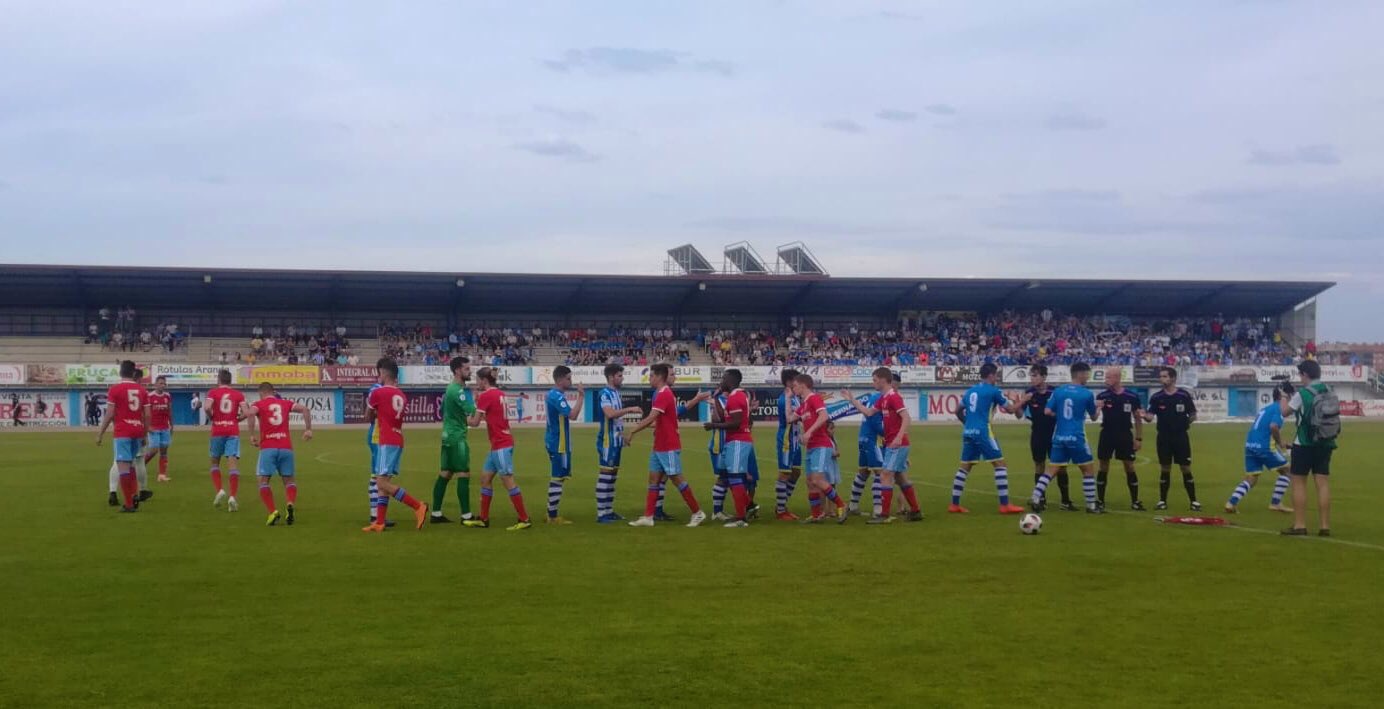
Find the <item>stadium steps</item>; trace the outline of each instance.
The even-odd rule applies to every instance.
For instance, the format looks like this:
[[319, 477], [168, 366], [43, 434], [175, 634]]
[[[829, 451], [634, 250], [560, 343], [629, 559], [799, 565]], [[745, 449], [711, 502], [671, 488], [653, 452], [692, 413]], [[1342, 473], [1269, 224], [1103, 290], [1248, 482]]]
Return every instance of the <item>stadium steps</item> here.
[[193, 353], [197, 341], [192, 338], [186, 351], [168, 353], [157, 347], [147, 351], [138, 348], [133, 352], [103, 349], [99, 344], [87, 344], [79, 337], [0, 337], [0, 360], [9, 363], [101, 363], [114, 362], [127, 357], [141, 363], [183, 362], [189, 360]]
[[[209, 338], [205, 340], [205, 351], [195, 351], [199, 358], [192, 361], [207, 362], [219, 362], [221, 353], [226, 353], [230, 362], [234, 363], [235, 356], [238, 352], [243, 357], [250, 352], [250, 338], [237, 337], [235, 338]], [[379, 339], [350, 339], [353, 352], [359, 356], [359, 361], [363, 364], [368, 363], [372, 365], [380, 356], [380, 350]], [[306, 352], [306, 347], [300, 346], [299, 351]]]

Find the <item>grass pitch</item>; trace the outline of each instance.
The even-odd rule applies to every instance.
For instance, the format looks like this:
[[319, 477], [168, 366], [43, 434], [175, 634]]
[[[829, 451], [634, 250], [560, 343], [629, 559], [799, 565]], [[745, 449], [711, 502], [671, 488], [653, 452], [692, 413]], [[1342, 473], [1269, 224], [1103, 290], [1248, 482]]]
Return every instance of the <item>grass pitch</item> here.
[[[134, 515], [119, 515], [105, 503], [110, 444], [97, 449], [91, 433], [0, 433], [11, 503], [3, 515], [0, 590], [9, 600], [0, 620], [0, 706], [176, 706], [897, 705], [920, 706], [1376, 706], [1383, 691], [1384, 583], [1384, 483], [1375, 473], [1384, 452], [1384, 424], [1349, 422], [1334, 462], [1334, 539], [1282, 539], [1275, 533], [1290, 520], [1266, 509], [1273, 477], [1267, 476], [1242, 505], [1235, 529], [1162, 526], [1135, 512], [1095, 517], [1049, 510], [1041, 536], [1020, 536], [1016, 518], [996, 516], [988, 465], [971, 473], [964, 517], [944, 513], [959, 443], [956, 427], [915, 428], [912, 464], [928, 518], [922, 524], [805, 526], [767, 521], [747, 529], [599, 526], [594, 521], [592, 432], [578, 431], [578, 453], [562, 510], [576, 525], [511, 533], [502, 529], [406, 528], [407, 509], [390, 506], [400, 526], [386, 535], [364, 535], [368, 459], [360, 430], [324, 430], [309, 444], [298, 443], [299, 523], [266, 529], [247, 453], [238, 514], [212, 510], [204, 428], [176, 433], [170, 484], [155, 484], [156, 497]], [[1217, 514], [1240, 474], [1244, 425], [1197, 425], [1193, 433], [1198, 488], [1208, 514]], [[542, 521], [547, 467], [539, 430], [517, 431], [517, 466], [530, 513]], [[409, 430], [401, 481], [419, 499], [430, 500], [439, 431]], [[648, 435], [626, 455], [616, 508], [632, 519], [642, 507]], [[1025, 426], [997, 428], [1019, 499], [1032, 489]], [[684, 429], [689, 480], [708, 509], [710, 478], [701, 432]], [[1139, 465], [1145, 502], [1157, 500], [1157, 470], [1145, 454]], [[1113, 473], [1108, 498], [1112, 510], [1127, 509], [1123, 475]], [[772, 429], [757, 429], [761, 466], [771, 470]], [[1186, 513], [1186, 499], [1176, 472], [1170, 499], [1174, 513]], [[842, 429], [843, 463], [855, 462], [854, 430]], [[500, 494], [492, 518], [508, 525], [514, 511]], [[483, 459], [484, 433], [472, 432], [473, 460]], [[687, 508], [671, 493], [667, 509], [686, 521]], [[772, 482], [764, 483], [759, 502], [772, 507]], [[801, 487], [792, 507], [806, 512]], [[451, 489], [445, 512], [458, 516]]]

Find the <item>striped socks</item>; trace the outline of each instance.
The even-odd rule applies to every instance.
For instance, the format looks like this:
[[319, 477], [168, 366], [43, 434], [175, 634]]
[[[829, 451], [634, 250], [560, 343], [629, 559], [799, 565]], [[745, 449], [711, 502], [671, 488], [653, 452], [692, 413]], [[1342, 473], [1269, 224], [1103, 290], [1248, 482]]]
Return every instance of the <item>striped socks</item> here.
[[1276, 480], [1271, 499], [1271, 504], [1276, 505], [1281, 504], [1283, 499], [1287, 492], [1290, 486], [1290, 476], [1286, 474], [1280, 474]]
[[862, 496], [867, 482], [871, 476], [869, 472], [859, 472], [855, 477], [852, 484], [850, 504], [853, 508], [858, 508]]
[[959, 505], [968, 475], [967, 471], [963, 469], [958, 469], [955, 474], [953, 482], [951, 503], [954, 505]]
[[1097, 501], [1097, 482], [1094, 475], [1083, 475], [1082, 482], [1084, 499], [1088, 509], [1096, 507]]
[[1008, 477], [1007, 468], [1002, 466], [996, 468], [994, 472], [995, 482], [999, 499], [999, 504], [1007, 507], [1010, 503]]
[[1228, 504], [1233, 506], [1238, 504], [1249, 492], [1251, 488], [1251, 483], [1247, 480], [1242, 480], [1234, 489], [1229, 499]]
[[1044, 499], [1047, 488], [1054, 477], [1047, 473], [1039, 474], [1031, 496], [1031, 502], [1034, 506], [1041, 504]]
[[664, 510], [664, 506], [666, 490], [666, 481], [662, 481], [657, 486], [657, 493], [655, 509], [656, 516], [662, 516], [665, 514]]
[[558, 517], [560, 503], [564, 487], [564, 479], [560, 478], [551, 478], [548, 488], [548, 495], [547, 514], [550, 519]]
[[[724, 504], [727, 493], [726, 478], [718, 477], [712, 488], [713, 513], [720, 514], [724, 512]], [[741, 486], [743, 490], [743, 482]]]
[[[877, 517], [883, 514], [883, 488], [879, 476], [875, 476], [872, 483], [873, 512]], [[890, 497], [892, 502], [892, 486]]]
[[780, 513], [785, 511], [787, 507], [788, 493], [787, 481], [780, 479], [776, 483], [775, 487], [776, 499], [776, 512]]
[[615, 496], [616, 473], [603, 473], [598, 474], [595, 494], [598, 516], [613, 514], [613, 508]]

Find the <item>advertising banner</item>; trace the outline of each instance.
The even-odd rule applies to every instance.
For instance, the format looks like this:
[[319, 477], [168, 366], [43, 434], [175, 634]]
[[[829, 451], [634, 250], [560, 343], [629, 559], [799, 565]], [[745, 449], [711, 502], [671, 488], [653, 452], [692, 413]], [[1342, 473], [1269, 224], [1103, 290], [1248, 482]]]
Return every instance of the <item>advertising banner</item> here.
[[49, 364], [31, 364], [26, 366], [26, 376], [28, 384], [66, 384], [66, 379], [65, 365]]
[[1384, 400], [1365, 400], [1361, 402], [1362, 406], [1362, 416], [1374, 418], [1384, 417]]
[[[406, 401], [403, 416], [404, 423], [440, 423], [442, 414], [441, 400], [445, 392], [441, 390], [424, 391], [405, 391]], [[343, 393], [342, 412], [343, 424], [360, 424], [367, 423], [366, 412], [366, 391], [351, 391]]]
[[67, 426], [69, 422], [68, 415], [69, 398], [65, 392], [29, 392], [15, 392], [0, 398], [0, 427], [14, 427], [16, 418], [25, 426]]
[[24, 365], [0, 364], [0, 386], [9, 385], [16, 385], [25, 383], [26, 379], [26, 369]]
[[446, 385], [452, 380], [452, 374], [448, 368], [444, 366], [405, 365], [400, 367], [400, 384], [405, 386]]
[[359, 366], [339, 366], [333, 365], [321, 367], [320, 378], [321, 384], [328, 386], [357, 386], [361, 385], [368, 386], [373, 384], [378, 380], [375, 367]]
[[[175, 364], [155, 364], [150, 366], [150, 377], [151, 381], [159, 376], [166, 376], [169, 386], [200, 386], [213, 387], [217, 385], [219, 371], [224, 368], [218, 365]], [[232, 384], [236, 382], [236, 368], [228, 368], [232, 373]]]
[[[653, 391], [646, 389], [640, 391], [640, 399], [638, 403], [646, 414], [651, 410]], [[676, 388], [672, 389], [676, 398], [680, 403], [689, 400], [697, 394], [697, 389]], [[679, 421], [700, 421], [700, 405], [685, 411], [683, 415], [679, 417]]]
[[64, 366], [64, 383], [71, 385], [110, 385], [120, 382], [119, 366], [114, 364], [69, 364]]
[[[329, 391], [303, 391], [280, 391], [279, 396], [305, 406], [311, 413], [313, 425], [332, 424], [336, 423], [335, 394]], [[291, 418], [291, 422], [300, 423], [301, 416], [295, 413]]]
[[935, 375], [937, 383], [952, 384], [974, 384], [980, 382], [979, 365], [943, 365], [935, 367]]
[[1228, 390], [1223, 388], [1197, 388], [1190, 391], [1196, 403], [1198, 420], [1204, 421], [1225, 419], [1229, 417], [1228, 406]]
[[1371, 371], [1362, 365], [1322, 365], [1323, 380], [1329, 382], [1366, 382]]
[[[675, 385], [704, 384], [712, 383], [710, 376], [710, 368], [703, 366], [673, 366], [672, 370], [675, 380]], [[636, 382], [640, 384], [649, 384], [649, 374], [650, 368], [646, 366], [641, 367], [637, 366], [626, 369], [626, 381], [631, 383]]]
[[936, 367], [928, 366], [911, 366], [901, 368], [899, 372], [901, 376], [901, 383], [905, 385], [919, 385], [932, 384], [937, 382], [936, 371]]
[[1340, 414], [1343, 416], [1352, 416], [1359, 417], [1364, 415], [1363, 408], [1363, 402], [1356, 400], [1342, 400], [1340, 403]]
[[258, 384], [264, 382], [268, 382], [278, 386], [311, 386], [320, 384], [320, 368], [312, 365], [263, 365], [263, 366], [240, 367], [238, 383], [247, 384]]
[[[605, 386], [604, 366], [571, 366], [573, 382], [589, 388]], [[553, 386], [552, 367], [534, 367], [532, 368], [502, 368], [506, 369], [528, 369], [528, 375], [513, 374], [517, 379], [511, 383], [524, 383], [542, 386]], [[637, 373], [637, 367], [626, 367], [626, 380], [632, 383], [634, 379], [633, 374]], [[523, 377], [528, 377], [523, 381], [519, 381]]]

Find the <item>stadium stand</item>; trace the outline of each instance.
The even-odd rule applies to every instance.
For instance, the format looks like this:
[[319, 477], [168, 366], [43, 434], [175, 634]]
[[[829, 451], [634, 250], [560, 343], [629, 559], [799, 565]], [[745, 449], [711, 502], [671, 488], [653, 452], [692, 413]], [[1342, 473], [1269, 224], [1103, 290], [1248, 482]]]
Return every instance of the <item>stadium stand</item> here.
[[[7, 360], [42, 362], [107, 362], [120, 356], [111, 340], [134, 338], [140, 361], [243, 362], [269, 363], [368, 362], [388, 353], [411, 365], [440, 361], [461, 352], [482, 363], [516, 365], [674, 362], [688, 364], [944, 364], [1064, 362], [1080, 357], [1096, 363], [1145, 364], [1279, 364], [1315, 347], [1315, 296], [1333, 284], [1276, 282], [959, 279], [881, 279], [816, 276], [718, 276], [650, 277], [141, 268], [0, 266], [0, 346]], [[170, 324], [176, 324], [173, 351], [162, 342]]]

